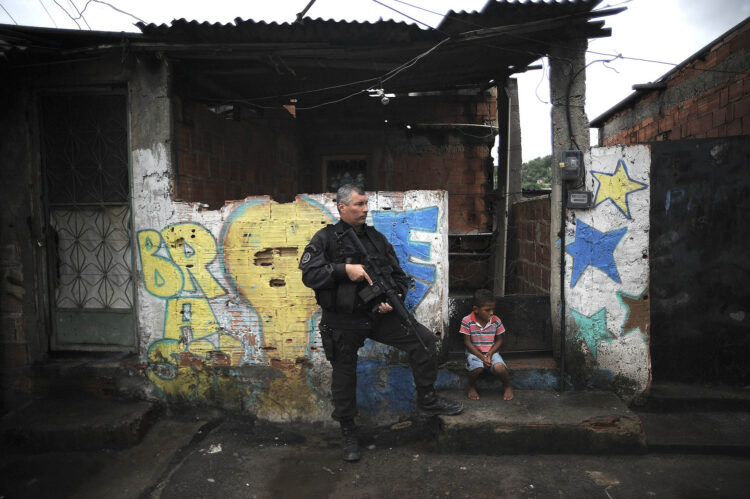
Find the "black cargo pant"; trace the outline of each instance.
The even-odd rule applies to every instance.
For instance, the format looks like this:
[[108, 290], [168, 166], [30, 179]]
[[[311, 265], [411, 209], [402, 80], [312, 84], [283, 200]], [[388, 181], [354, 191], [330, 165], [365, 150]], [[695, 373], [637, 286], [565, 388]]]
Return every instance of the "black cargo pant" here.
[[436, 336], [423, 325], [416, 323], [416, 331], [424, 341], [426, 349], [415, 335], [407, 332], [396, 313], [390, 312], [385, 314], [348, 314], [343, 317], [326, 317], [325, 312], [321, 322], [320, 331], [326, 355], [333, 368], [331, 385], [332, 399], [334, 407], [332, 418], [339, 421], [345, 421], [354, 418], [356, 414], [356, 394], [358, 349], [363, 346], [366, 338], [397, 348], [407, 353], [415, 383], [418, 391], [432, 388], [437, 377]]

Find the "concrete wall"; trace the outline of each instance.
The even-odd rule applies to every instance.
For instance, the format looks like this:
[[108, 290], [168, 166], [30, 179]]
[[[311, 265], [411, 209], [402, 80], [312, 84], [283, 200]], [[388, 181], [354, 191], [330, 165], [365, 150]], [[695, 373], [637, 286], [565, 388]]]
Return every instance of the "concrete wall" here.
[[750, 224], [746, 219], [750, 204], [750, 176], [748, 170], [750, 151], [750, 136], [651, 143], [653, 169], [651, 192], [651, 307], [653, 326], [652, 352], [654, 379], [687, 382], [725, 384], [747, 386], [750, 381], [750, 292], [750, 260], [747, 256], [750, 242]]
[[[292, 203], [280, 204], [265, 196], [229, 202], [218, 210], [202, 209], [198, 204], [172, 201], [167, 182], [160, 185], [136, 182], [136, 218], [139, 260], [139, 338], [146, 372], [159, 396], [171, 402], [210, 403], [248, 410], [270, 420], [328, 420], [330, 367], [322, 352], [317, 331], [319, 312], [312, 291], [303, 285], [297, 265], [304, 246], [318, 229], [338, 219], [332, 194], [299, 195]], [[402, 193], [371, 192], [369, 221], [392, 241], [405, 270], [415, 278], [416, 284], [407, 297], [407, 304], [415, 308], [417, 318], [441, 336], [447, 320], [447, 194], [441, 191], [414, 191]], [[360, 407], [365, 416], [409, 411], [413, 405], [411, 373], [399, 355], [388, 354], [383, 347], [367, 344], [359, 368]], [[156, 170], [165, 175], [167, 167], [158, 151], [142, 151], [140, 165], [149, 175], [134, 175], [136, 179], [154, 178]]]
[[649, 353], [650, 333], [649, 263], [650, 149], [645, 146], [622, 147], [594, 148], [585, 156], [587, 188], [594, 193], [594, 207], [586, 210], [569, 210], [566, 219], [566, 272], [565, 276], [566, 316], [566, 360], [567, 372], [577, 386], [613, 387], [625, 399], [638, 398], [648, 387], [652, 378]]

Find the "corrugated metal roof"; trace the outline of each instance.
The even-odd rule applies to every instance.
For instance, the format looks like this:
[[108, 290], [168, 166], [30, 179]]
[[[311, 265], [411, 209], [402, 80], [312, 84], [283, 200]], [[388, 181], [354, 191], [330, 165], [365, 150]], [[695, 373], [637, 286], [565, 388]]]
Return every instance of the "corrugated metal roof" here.
[[281, 23], [236, 19], [233, 23], [227, 24], [190, 21], [183, 19], [173, 20], [170, 25], [161, 25], [137, 23], [143, 34], [150, 38], [183, 43], [231, 42], [254, 43], [291, 43], [322, 42], [342, 44], [363, 43], [405, 43], [422, 40], [434, 40], [440, 37], [440, 33], [421, 29], [417, 25], [393, 21], [362, 22], [352, 21], [340, 21], [306, 18], [300, 23]]
[[489, 0], [479, 12], [448, 12], [437, 29], [449, 33], [456, 33], [480, 27], [487, 27], [511, 24], [519, 24], [569, 15], [590, 12], [603, 0], [554, 0], [550, 2], [541, 0], [534, 1], [528, 0], [524, 2], [503, 0]]
[[594, 19], [617, 11], [591, 11], [602, 0], [575, 0], [546, 2], [490, 1], [478, 12], [449, 12], [436, 29], [422, 29], [418, 25], [395, 21], [355, 22], [305, 18], [299, 23], [280, 23], [238, 19], [227, 24], [179, 20], [160, 25], [137, 23], [143, 34], [106, 33], [98, 34], [78, 31], [0, 27], [0, 44], [4, 40], [15, 50], [25, 47], [23, 60], [61, 58], [71, 53], [77, 54], [116, 49], [138, 52], [159, 52], [172, 59], [176, 92], [186, 96], [218, 101], [239, 100], [267, 105], [288, 101], [290, 96], [300, 96], [300, 105], [314, 105], [381, 82], [389, 92], [444, 90], [464, 86], [485, 86], [490, 79], [499, 80], [524, 68], [547, 53], [551, 45], [567, 39], [608, 36], [610, 30]]

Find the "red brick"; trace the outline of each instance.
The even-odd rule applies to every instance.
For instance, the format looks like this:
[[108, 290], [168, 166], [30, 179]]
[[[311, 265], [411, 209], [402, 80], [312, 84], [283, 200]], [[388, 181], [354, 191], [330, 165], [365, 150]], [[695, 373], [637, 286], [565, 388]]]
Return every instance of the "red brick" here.
[[728, 110], [725, 108], [718, 108], [713, 112], [712, 117], [712, 126], [717, 127], [727, 122], [727, 116]]
[[743, 135], [743, 127], [741, 119], [736, 119], [727, 125], [726, 134], [728, 136]]
[[750, 117], [750, 98], [745, 98], [735, 103], [731, 106], [733, 111], [732, 117], [736, 118], [746, 118]]
[[176, 171], [178, 175], [195, 175], [196, 169], [196, 164], [194, 155], [192, 152], [182, 151], [177, 151], [177, 160]]
[[729, 88], [729, 92], [728, 96], [729, 102], [733, 102], [741, 98], [743, 94], [743, 81], [741, 80], [730, 83]]
[[191, 151], [191, 129], [184, 124], [178, 122], [176, 129], [176, 145], [178, 150], [187, 151]]
[[195, 158], [196, 163], [195, 176], [202, 177], [206, 178], [210, 177], [210, 156], [205, 153], [196, 153]]

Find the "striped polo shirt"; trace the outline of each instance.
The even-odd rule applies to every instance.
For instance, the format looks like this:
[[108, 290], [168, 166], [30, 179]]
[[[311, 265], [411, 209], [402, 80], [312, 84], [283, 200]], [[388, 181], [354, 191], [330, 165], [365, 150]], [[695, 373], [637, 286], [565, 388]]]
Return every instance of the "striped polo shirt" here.
[[498, 316], [493, 315], [491, 319], [485, 327], [480, 326], [473, 312], [462, 319], [460, 330], [460, 334], [470, 335], [472, 343], [482, 352], [488, 352], [494, 343], [496, 336], [505, 333], [505, 328]]

